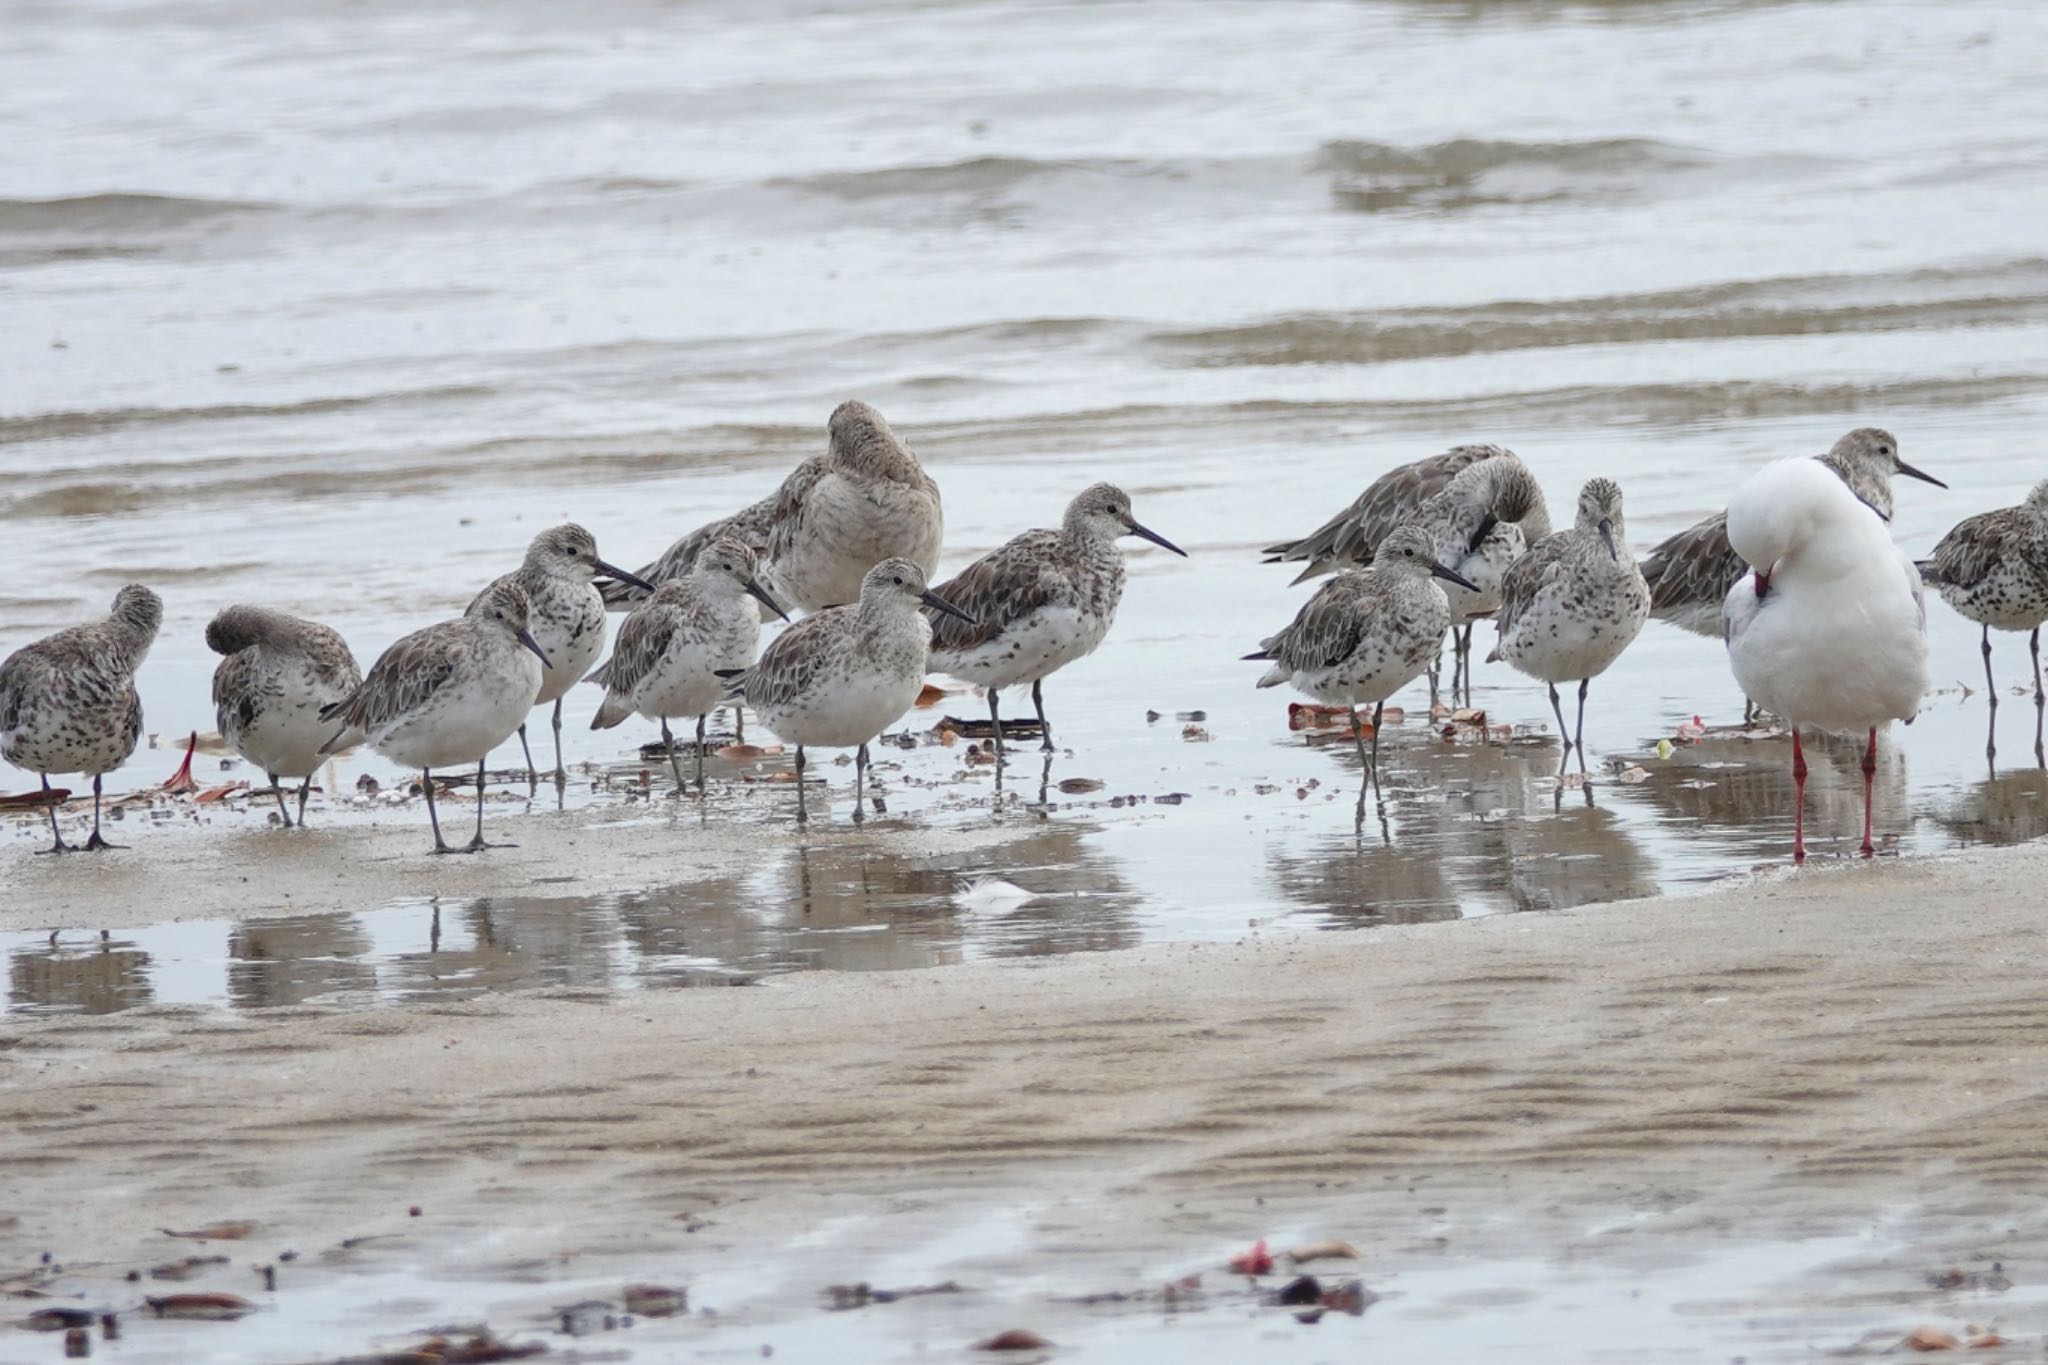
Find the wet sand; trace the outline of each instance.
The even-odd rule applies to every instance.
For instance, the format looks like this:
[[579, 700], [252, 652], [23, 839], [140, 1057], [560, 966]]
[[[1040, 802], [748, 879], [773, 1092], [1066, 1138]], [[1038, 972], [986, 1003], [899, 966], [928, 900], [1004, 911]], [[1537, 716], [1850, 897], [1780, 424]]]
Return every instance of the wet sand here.
[[[10, 1265], [47, 1250], [78, 1269], [65, 1285], [108, 1302], [139, 1297], [119, 1273], [194, 1251], [159, 1231], [248, 1218], [260, 1229], [233, 1245], [224, 1287], [252, 1292], [249, 1264], [300, 1251], [268, 1315], [206, 1328], [226, 1359], [311, 1358], [362, 1349], [366, 1338], [447, 1319], [483, 1292], [500, 1330], [539, 1326], [589, 1282], [686, 1281], [718, 1317], [647, 1325], [606, 1345], [780, 1343], [784, 1358], [902, 1357], [1025, 1324], [1095, 1359], [1201, 1358], [1228, 1345], [1306, 1330], [1238, 1304], [1176, 1331], [1155, 1303], [1080, 1307], [1062, 1296], [1143, 1291], [1193, 1270], [1221, 1293], [1220, 1259], [1254, 1239], [1348, 1238], [1365, 1252], [1353, 1271], [1390, 1298], [1360, 1319], [1322, 1324], [1298, 1349], [1333, 1350], [1357, 1333], [1397, 1346], [1493, 1328], [1513, 1334], [1519, 1360], [1582, 1359], [1589, 1331], [1608, 1349], [1715, 1348], [1772, 1360], [1929, 1322], [1998, 1319], [2005, 1336], [2038, 1352], [2048, 1313], [2023, 1277], [2048, 1257], [2048, 1086], [2030, 1059], [2044, 1042], [2038, 901], [2048, 850], [2034, 847], [1758, 877], [1702, 896], [1337, 935], [1269, 937], [927, 971], [799, 974], [756, 986], [605, 999], [567, 990], [370, 1013], [298, 1008], [247, 1016], [163, 1008], [23, 1024], [0, 1050]], [[824, 1314], [818, 1293], [833, 1282], [911, 1283], [953, 1277], [969, 1290], [930, 1304]], [[1684, 1266], [1751, 1266], [1757, 1283], [1664, 1306], [1655, 1286]], [[2007, 1296], [1930, 1291], [1922, 1273], [1997, 1260], [2022, 1282]], [[136, 1360], [193, 1350], [186, 1324], [135, 1334]], [[294, 1285], [310, 1302], [348, 1302], [330, 1334], [292, 1318]], [[292, 1322], [296, 1355], [232, 1352]], [[584, 828], [569, 842], [601, 863], [606, 834]], [[1558, 1316], [1589, 1294], [1599, 1323]], [[1821, 1263], [1784, 1268], [1788, 1247]]]

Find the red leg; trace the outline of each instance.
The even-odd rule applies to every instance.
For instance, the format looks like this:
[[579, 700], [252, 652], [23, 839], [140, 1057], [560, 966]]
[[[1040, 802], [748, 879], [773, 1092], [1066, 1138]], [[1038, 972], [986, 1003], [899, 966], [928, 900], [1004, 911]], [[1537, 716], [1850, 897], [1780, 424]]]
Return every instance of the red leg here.
[[1803, 837], [1803, 791], [1808, 772], [1808, 767], [1805, 760], [1799, 732], [1796, 725], [1793, 730], [1793, 773], [1795, 781], [1795, 830], [1794, 857], [1795, 863], [1803, 863], [1805, 856]]
[[1876, 731], [1873, 726], [1869, 732], [1868, 746], [1862, 762], [1865, 797], [1864, 827], [1861, 854], [1866, 857], [1874, 856], [1874, 848], [1872, 836], [1872, 787], [1877, 764], [1876, 759]]

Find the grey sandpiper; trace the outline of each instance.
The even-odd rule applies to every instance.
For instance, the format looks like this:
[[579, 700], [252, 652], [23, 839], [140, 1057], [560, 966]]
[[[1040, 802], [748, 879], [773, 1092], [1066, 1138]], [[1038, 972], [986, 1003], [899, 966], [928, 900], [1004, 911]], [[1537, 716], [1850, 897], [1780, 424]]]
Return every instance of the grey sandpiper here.
[[[330, 753], [342, 746], [351, 731], [361, 731], [371, 748], [402, 766], [422, 771], [436, 853], [475, 852], [494, 846], [483, 840], [484, 764], [489, 752], [517, 731], [534, 704], [550, 660], [529, 629], [529, 605], [524, 589], [508, 577], [492, 584], [470, 604], [463, 617], [429, 626], [397, 641], [377, 659], [363, 683], [346, 698], [321, 710], [321, 718], [337, 728], [321, 750]], [[473, 763], [477, 764], [477, 829], [470, 844], [459, 850], [446, 844], [439, 829], [431, 770]]]
[[997, 698], [1002, 688], [1029, 682], [1047, 753], [1054, 748], [1043, 704], [1042, 681], [1062, 667], [1093, 652], [1103, 641], [1115, 618], [1127, 575], [1117, 539], [1132, 534], [1184, 557], [1186, 552], [1135, 520], [1129, 496], [1107, 482], [1091, 485], [1068, 504], [1060, 529], [1026, 530], [933, 590], [973, 619], [969, 622], [928, 607], [932, 629], [930, 667], [985, 688], [999, 762], [1004, 748]]
[[[1991, 630], [2028, 631], [2032, 682], [2037, 713], [2036, 762], [2048, 766], [2048, 749], [2044, 749], [2042, 719], [2045, 704], [2040, 658], [2040, 628], [2048, 618], [2048, 479], [2036, 484], [2022, 504], [1969, 517], [1947, 532], [1928, 559], [1916, 564], [1924, 580], [1960, 615], [1981, 625], [1987, 696], [1994, 719], [1999, 700], [1991, 663]], [[1987, 739], [1987, 758], [1995, 759], [1995, 733]]]
[[744, 699], [771, 731], [795, 746], [800, 821], [808, 819], [802, 786], [808, 747], [857, 747], [855, 820], [861, 820], [869, 742], [909, 710], [921, 690], [927, 671], [932, 628], [918, 608], [920, 604], [967, 619], [966, 613], [928, 589], [924, 569], [900, 556], [877, 563], [864, 577], [857, 603], [822, 610], [791, 627], [770, 645], [752, 667], [727, 671], [728, 695]]
[[[542, 532], [532, 540], [520, 568], [489, 585], [516, 582], [528, 598], [530, 629], [549, 663], [533, 705], [551, 704], [556, 761], [553, 778], [558, 789], [567, 783], [561, 741], [563, 696], [588, 673], [604, 649], [606, 618], [604, 599], [594, 580], [600, 575], [652, 590], [638, 575], [616, 568], [599, 557], [594, 536], [580, 525], [569, 523]], [[538, 784], [523, 719], [517, 728], [527, 764], [529, 785]]]
[[[142, 706], [133, 679], [156, 636], [163, 616], [161, 599], [146, 587], [130, 584], [117, 593], [107, 619], [65, 629], [23, 647], [0, 664], [0, 757], [14, 766], [40, 775], [44, 792], [50, 792], [49, 774], [79, 773], [93, 777], [94, 829], [84, 847], [94, 851], [119, 847], [107, 841], [101, 831], [102, 776], [125, 762], [135, 749], [142, 730]], [[49, 854], [71, 851], [59, 832], [55, 801], [48, 805], [53, 841]]]
[[636, 605], [617, 630], [611, 657], [588, 677], [608, 689], [590, 725], [593, 730], [613, 728], [635, 712], [659, 722], [679, 794], [685, 787], [668, 722], [671, 717], [696, 717], [696, 779], [699, 795], [704, 793], [705, 718], [726, 692], [722, 672], [752, 664], [761, 630], [757, 602], [784, 616], [780, 607], [756, 579], [758, 561], [753, 549], [737, 539], [722, 536], [704, 547], [691, 574], [662, 582], [653, 595]]
[[1256, 684], [1262, 688], [1288, 683], [1315, 700], [1354, 708], [1365, 702], [1373, 703], [1373, 744], [1369, 755], [1357, 724], [1352, 729], [1363, 771], [1358, 812], [1363, 819], [1365, 786], [1380, 791], [1377, 763], [1380, 725], [1386, 699], [1424, 672], [1439, 651], [1452, 614], [1439, 580], [1476, 592], [1474, 585], [1435, 559], [1431, 538], [1419, 527], [1403, 525], [1381, 539], [1369, 570], [1344, 570], [1317, 591], [1285, 628], [1262, 642], [1259, 651], [1243, 657], [1273, 663]]
[[[1641, 631], [1650, 611], [1650, 593], [1628, 546], [1620, 486], [1608, 478], [1589, 479], [1579, 494], [1574, 527], [1537, 541], [1508, 571], [1502, 582], [1497, 655], [1524, 674], [1545, 681], [1560, 729], [1562, 774], [1574, 748], [1578, 749], [1581, 773], [1587, 772], [1582, 728], [1590, 680], [1610, 666]], [[1578, 729], [1567, 733], [1556, 683], [1579, 679]]]
[[[363, 681], [356, 661], [342, 637], [327, 626], [262, 606], [238, 605], [220, 611], [209, 624], [204, 635], [209, 648], [223, 657], [214, 674], [212, 692], [219, 731], [240, 756], [264, 772], [272, 785], [283, 827], [293, 828], [280, 777], [302, 778], [297, 795], [298, 823], [303, 825], [311, 778], [323, 761], [322, 748], [334, 728], [321, 720], [320, 711], [350, 695]], [[344, 745], [361, 740], [344, 735]]]

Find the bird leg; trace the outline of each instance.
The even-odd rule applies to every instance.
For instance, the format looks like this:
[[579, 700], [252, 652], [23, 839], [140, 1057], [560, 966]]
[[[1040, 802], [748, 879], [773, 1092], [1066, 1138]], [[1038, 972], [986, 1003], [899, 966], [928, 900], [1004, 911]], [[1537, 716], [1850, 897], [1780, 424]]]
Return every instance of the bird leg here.
[[1795, 806], [1794, 863], [1802, 863], [1806, 857], [1803, 839], [1803, 793], [1808, 771], [1799, 731], [1795, 725], [1792, 732], [1793, 748], [1793, 774], [1795, 782]]
[[696, 734], [696, 779], [700, 800], [707, 792], [704, 767], [706, 742], [706, 716], [700, 714], [697, 721]]
[[478, 852], [491, 848], [507, 848], [518, 847], [513, 844], [493, 844], [486, 841], [483, 834], [484, 799], [485, 777], [485, 759], [480, 758], [478, 762], [476, 814], [476, 830], [472, 840], [462, 851], [469, 852]]
[[537, 790], [537, 771], [534, 766], [528, 742], [527, 727], [523, 722], [519, 727], [518, 732], [527, 766], [530, 791]]
[[1055, 751], [1049, 724], [1046, 719], [1042, 695], [1042, 679], [1033, 683], [1032, 695], [1042, 733], [1041, 751], [1050, 753]]
[[288, 829], [293, 827], [293, 821], [286, 805], [283, 791], [277, 774], [270, 772], [267, 776], [273, 788], [283, 826]]
[[866, 744], [861, 744], [856, 751], [856, 791], [853, 818], [856, 823], [864, 822], [863, 801], [868, 760], [868, 750]]
[[126, 848], [105, 839], [101, 832], [101, 809], [102, 775], [95, 774], [93, 782], [94, 806], [94, 825], [92, 833], [84, 847], [89, 851]]
[[1876, 749], [1877, 745], [1876, 728], [1870, 727], [1868, 745], [1861, 764], [1864, 786], [1865, 801], [1863, 837], [1860, 853], [1865, 857], [1875, 856], [1872, 835], [1872, 788], [1877, 765]]
[[1574, 740], [1574, 745], [1577, 750], [1582, 775], [1586, 774], [1587, 768], [1583, 738], [1583, 728], [1585, 705], [1589, 688], [1589, 679], [1582, 679], [1578, 691], [1578, 706], [1577, 723]]
[[673, 737], [666, 716], [660, 719], [660, 727], [665, 749], [669, 759], [678, 797], [687, 789], [680, 768], [679, 759], [675, 752]]
[[999, 689], [992, 687], [986, 690], [993, 736], [994, 750], [999, 771], [1005, 752], [1001, 724], [998, 712], [998, 695]]
[[1375, 703], [1372, 719], [1373, 732], [1370, 760], [1370, 771], [1376, 800], [1383, 806], [1383, 797], [1378, 766], [1378, 756], [1380, 744], [1380, 729], [1384, 706], [1384, 700]]
[[[60, 854], [76, 850], [62, 840], [57, 818], [57, 803], [53, 798], [46, 803], [53, 837], [53, 845], [48, 849], [38, 851], [44, 854]], [[42, 791], [47, 794], [51, 793], [52, 789], [46, 774], [41, 774]]]
[[797, 819], [800, 824], [808, 821], [804, 790], [805, 755], [803, 745], [797, 745], [795, 759], [796, 784], [798, 788], [799, 805]]
[[312, 774], [309, 773], [302, 781], [297, 797], [298, 817], [298, 824], [302, 829], [305, 823], [305, 809], [310, 789], [311, 779]]
[[2030, 650], [2037, 717], [2035, 754], [2038, 766], [2048, 767], [2048, 751], [2044, 751], [2043, 732], [2044, 706], [2048, 706], [2048, 697], [2044, 697], [2040, 655], [2040, 629], [2037, 625], [2030, 635]]
[[1561, 747], [1559, 775], [1561, 778], [1567, 770], [1573, 745], [1571, 735], [1564, 722], [1559, 695], [1554, 683], [1547, 684], [1549, 697], [1558, 723]]
[[566, 773], [561, 745], [563, 704], [561, 698], [557, 698], [554, 704], [552, 714], [552, 725], [554, 737], [556, 762], [554, 775], [555, 785], [560, 789], [566, 786]]
[[1462, 629], [1459, 647], [1459, 652], [1463, 681], [1465, 704], [1469, 707], [1472, 703], [1471, 689], [1472, 659], [1472, 638], [1476, 623], [1468, 622]]
[[1992, 666], [1992, 645], [1990, 639], [1990, 627], [1986, 624], [1983, 628], [1981, 650], [1984, 662], [1988, 704], [1993, 723], [1987, 731], [1986, 758], [1994, 764], [1993, 771], [1995, 776], [1995, 714], [1999, 703]]
[[423, 769], [423, 787], [426, 797], [435, 841], [434, 854], [448, 854], [456, 851], [444, 841], [439, 825], [434, 795], [433, 781], [430, 770]]

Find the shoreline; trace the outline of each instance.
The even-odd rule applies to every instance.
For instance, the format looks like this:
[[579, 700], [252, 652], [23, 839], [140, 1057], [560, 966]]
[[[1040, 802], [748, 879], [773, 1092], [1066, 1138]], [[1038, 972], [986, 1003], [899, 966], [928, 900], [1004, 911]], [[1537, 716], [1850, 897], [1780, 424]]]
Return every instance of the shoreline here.
[[[352, 1253], [334, 1281], [417, 1262], [449, 1284], [527, 1269], [539, 1284], [614, 1269], [622, 1281], [673, 1275], [720, 1293], [723, 1325], [673, 1324], [685, 1335], [753, 1325], [804, 1339], [822, 1284], [925, 1274], [1010, 1286], [990, 1300], [931, 1309], [996, 1329], [1039, 1320], [1082, 1342], [1111, 1329], [1054, 1300], [1202, 1266], [1262, 1235], [1354, 1241], [1368, 1286], [1467, 1265], [1593, 1257], [1642, 1276], [1728, 1248], [1866, 1235], [1878, 1217], [1915, 1266], [1971, 1256], [2025, 1266], [2047, 1260], [2047, 1084], [2025, 1065], [2048, 1035], [2039, 989], [2037, 891], [2048, 848], [2030, 847], [1757, 878], [1705, 894], [1348, 934], [1276, 936], [881, 973], [799, 972], [748, 990], [680, 990], [604, 998], [563, 990], [367, 1012], [301, 1007], [242, 1014], [164, 1007], [23, 1022], [0, 1057], [7, 1116], [0, 1157], [17, 1176], [11, 1259], [136, 1265], [192, 1250], [158, 1231], [247, 1218], [260, 1228], [236, 1259], [390, 1232], [387, 1249]], [[1841, 1272], [1878, 1320], [1899, 1268]], [[2048, 1329], [2048, 1306], [2014, 1301], [2002, 1331]]]

